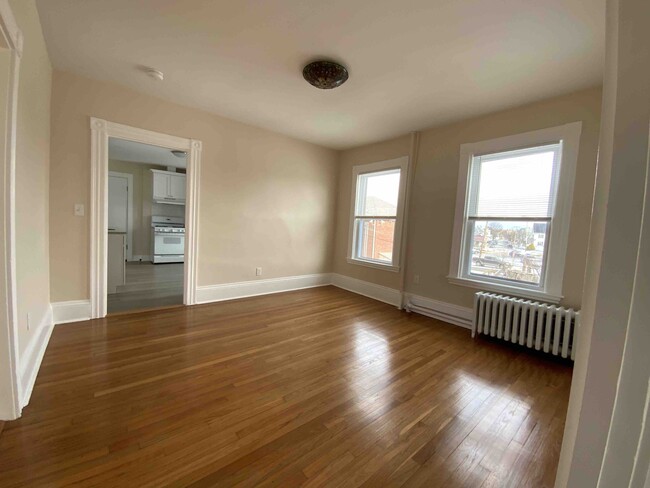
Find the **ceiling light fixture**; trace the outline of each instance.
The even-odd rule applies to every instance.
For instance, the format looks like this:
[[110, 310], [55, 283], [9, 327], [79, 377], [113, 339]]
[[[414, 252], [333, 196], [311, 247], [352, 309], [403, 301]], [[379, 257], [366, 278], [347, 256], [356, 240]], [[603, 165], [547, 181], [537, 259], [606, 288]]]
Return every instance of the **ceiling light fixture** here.
[[187, 154], [187, 152], [186, 151], [178, 150], [171, 150], [171, 153], [175, 156], [179, 158], [182, 158], [186, 156]]
[[303, 78], [312, 85], [320, 89], [332, 89], [341, 85], [346, 82], [349, 76], [348, 70], [342, 65], [331, 61], [320, 60], [307, 64], [303, 70]]

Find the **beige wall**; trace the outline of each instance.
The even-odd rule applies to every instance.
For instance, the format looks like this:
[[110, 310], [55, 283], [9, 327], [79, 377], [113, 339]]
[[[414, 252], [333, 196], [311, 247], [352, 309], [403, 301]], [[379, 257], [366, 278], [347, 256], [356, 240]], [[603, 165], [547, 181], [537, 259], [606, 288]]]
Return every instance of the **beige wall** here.
[[159, 215], [183, 217], [185, 207], [180, 205], [174, 205], [158, 204], [153, 202], [153, 181], [151, 169], [167, 170], [165, 166], [150, 165], [109, 159], [109, 171], [132, 174], [133, 178], [133, 247], [132, 252], [133, 256], [151, 256], [151, 215]]
[[351, 205], [352, 179], [352, 167], [355, 165], [388, 160], [403, 156], [408, 155], [410, 146], [410, 135], [397, 138], [340, 152], [340, 168], [338, 180], [337, 230], [335, 240], [335, 253], [333, 265], [333, 272], [392, 288], [400, 288], [400, 277], [399, 273], [388, 271], [347, 263], [349, 224]]
[[[54, 71], [52, 94], [52, 133], [50, 199], [51, 302], [89, 298], [89, 256], [90, 140], [89, 117], [93, 116], [133, 126], [203, 141], [202, 171], [200, 184], [198, 286], [256, 279], [255, 266], [264, 267], [261, 279], [330, 271], [333, 238], [337, 167], [337, 155], [335, 151], [141, 94], [117, 85], [95, 81], [65, 72]], [[84, 203], [87, 209], [86, 217], [74, 217], [73, 210], [74, 203]]]
[[[24, 45], [20, 68], [18, 95], [16, 166], [16, 247], [18, 339], [21, 355], [39, 331], [39, 326], [44, 325], [48, 315], [50, 301], [48, 220], [50, 157], [50, 106], [52, 70], [41, 30], [39, 17], [33, 0], [11, 0], [10, 4], [18, 24], [24, 35]], [[30, 313], [30, 327], [28, 331], [27, 317]]]
[[[571, 224], [564, 279], [564, 304], [579, 306], [581, 299], [598, 142], [601, 98], [601, 88], [595, 88], [444, 126], [428, 129], [421, 132], [417, 166], [414, 182], [409, 219], [409, 254], [407, 258], [406, 290], [415, 294], [458, 305], [470, 307], [472, 303], [473, 289], [450, 284], [447, 280], [448, 275], [458, 173], [460, 144], [474, 142], [579, 121], [583, 122], [571, 220]], [[341, 152], [340, 188], [334, 267], [335, 272], [397, 289], [400, 281], [399, 274], [346, 263], [349, 222], [352, 165], [389, 159], [409, 154], [409, 136]], [[413, 274], [420, 274], [420, 284], [413, 284]]]

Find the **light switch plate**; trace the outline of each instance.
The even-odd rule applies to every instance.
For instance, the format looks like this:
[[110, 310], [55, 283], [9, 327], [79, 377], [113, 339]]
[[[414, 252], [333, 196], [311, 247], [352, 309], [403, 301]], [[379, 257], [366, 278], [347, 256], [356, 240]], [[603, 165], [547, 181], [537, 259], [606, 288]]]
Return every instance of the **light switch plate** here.
[[85, 214], [85, 208], [83, 204], [75, 204], [74, 207], [74, 215], [77, 216], [84, 216]]

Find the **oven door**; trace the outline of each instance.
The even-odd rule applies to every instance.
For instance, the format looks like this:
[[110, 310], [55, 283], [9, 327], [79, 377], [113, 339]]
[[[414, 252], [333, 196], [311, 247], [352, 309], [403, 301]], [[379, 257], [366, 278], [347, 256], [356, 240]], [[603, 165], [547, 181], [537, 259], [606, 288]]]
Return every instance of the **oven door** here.
[[160, 233], [154, 233], [154, 254], [157, 256], [183, 256], [184, 252], [185, 236], [182, 234]]

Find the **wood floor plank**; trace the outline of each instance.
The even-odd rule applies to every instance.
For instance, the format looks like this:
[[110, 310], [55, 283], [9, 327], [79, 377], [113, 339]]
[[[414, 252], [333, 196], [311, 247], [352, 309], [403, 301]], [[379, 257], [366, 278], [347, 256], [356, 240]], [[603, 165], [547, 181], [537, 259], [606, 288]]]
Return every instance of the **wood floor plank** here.
[[571, 378], [571, 366], [505, 344], [471, 339], [468, 331], [332, 287], [314, 289], [206, 305], [110, 316], [106, 319], [56, 326], [43, 361], [31, 400], [21, 419], [5, 424], [0, 436], [0, 487], [59, 486], [156, 487], [162, 486], [313, 487], [443, 487], [551, 487], [557, 466]]

